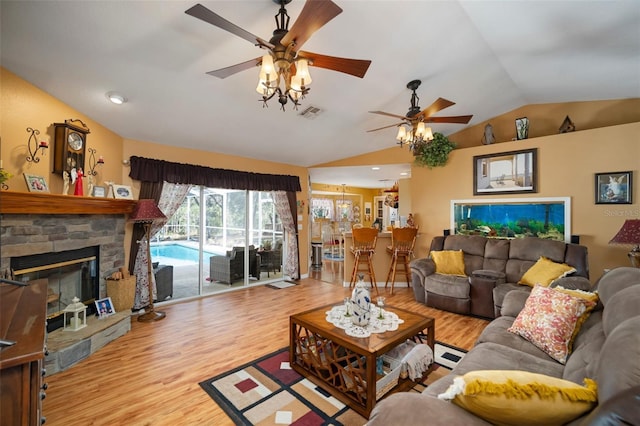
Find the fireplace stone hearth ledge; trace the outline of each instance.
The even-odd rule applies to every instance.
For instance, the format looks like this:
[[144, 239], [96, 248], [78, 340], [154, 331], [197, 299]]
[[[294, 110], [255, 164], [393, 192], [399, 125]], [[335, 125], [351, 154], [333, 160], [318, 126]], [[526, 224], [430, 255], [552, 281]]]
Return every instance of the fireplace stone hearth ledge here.
[[102, 319], [92, 316], [87, 317], [87, 326], [77, 331], [68, 331], [60, 328], [47, 335], [47, 349], [48, 353], [45, 358], [46, 375], [49, 376], [65, 370], [86, 358], [110, 342], [122, 336], [131, 330], [131, 312], [119, 312]]

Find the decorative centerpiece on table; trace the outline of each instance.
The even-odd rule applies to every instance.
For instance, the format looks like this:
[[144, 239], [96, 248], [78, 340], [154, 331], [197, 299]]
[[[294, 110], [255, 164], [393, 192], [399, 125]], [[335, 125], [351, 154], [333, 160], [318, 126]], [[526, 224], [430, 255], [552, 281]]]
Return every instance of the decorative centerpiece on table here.
[[352, 293], [351, 302], [351, 319], [354, 325], [365, 326], [369, 323], [371, 312], [370, 313], [371, 301], [370, 290], [364, 284], [364, 274], [359, 274], [357, 282]]

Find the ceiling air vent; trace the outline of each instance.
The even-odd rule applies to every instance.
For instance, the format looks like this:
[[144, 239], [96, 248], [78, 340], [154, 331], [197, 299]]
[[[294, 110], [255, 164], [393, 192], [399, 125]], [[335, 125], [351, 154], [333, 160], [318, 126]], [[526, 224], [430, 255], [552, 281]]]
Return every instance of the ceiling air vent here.
[[313, 106], [309, 106], [299, 113], [299, 115], [305, 118], [310, 120], [314, 119], [324, 111], [319, 108]]

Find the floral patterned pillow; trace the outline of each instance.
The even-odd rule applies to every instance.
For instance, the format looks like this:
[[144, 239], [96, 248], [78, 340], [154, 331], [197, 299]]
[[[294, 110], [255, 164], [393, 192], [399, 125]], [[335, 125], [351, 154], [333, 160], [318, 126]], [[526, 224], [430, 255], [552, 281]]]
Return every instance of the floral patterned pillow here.
[[519, 335], [527, 340], [545, 352], [551, 357], [564, 365], [570, 352], [570, 344], [578, 321], [585, 311], [596, 303], [536, 284], [533, 289], [522, 310], [508, 331]]

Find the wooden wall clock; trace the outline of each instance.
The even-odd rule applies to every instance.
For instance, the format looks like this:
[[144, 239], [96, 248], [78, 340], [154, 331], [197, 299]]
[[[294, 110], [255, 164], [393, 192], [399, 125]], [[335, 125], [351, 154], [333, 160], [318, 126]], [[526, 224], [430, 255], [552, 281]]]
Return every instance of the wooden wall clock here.
[[84, 169], [85, 162], [86, 142], [87, 135], [90, 131], [84, 122], [78, 119], [69, 119], [62, 123], [54, 123], [55, 128], [54, 139], [54, 159], [53, 172], [61, 174], [64, 172], [70, 173], [74, 169]]

